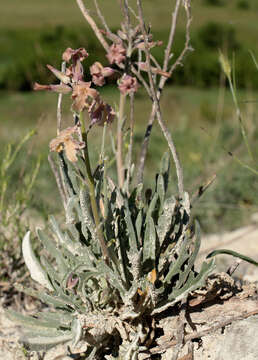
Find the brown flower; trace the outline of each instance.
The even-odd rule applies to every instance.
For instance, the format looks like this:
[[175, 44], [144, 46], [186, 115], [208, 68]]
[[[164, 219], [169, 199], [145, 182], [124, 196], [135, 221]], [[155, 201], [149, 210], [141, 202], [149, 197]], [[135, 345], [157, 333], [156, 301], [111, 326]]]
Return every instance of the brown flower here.
[[80, 61], [78, 60], [76, 63], [70, 66], [66, 69], [66, 75], [70, 78], [72, 83], [76, 83], [83, 80], [83, 76], [84, 72], [83, 67]]
[[59, 135], [51, 141], [49, 145], [50, 149], [50, 151], [53, 151], [60, 152], [64, 150], [69, 161], [74, 162], [78, 161], [77, 160], [77, 154], [78, 150], [84, 148], [85, 144], [84, 142], [81, 142], [74, 138], [72, 135], [76, 133], [78, 134], [79, 132], [79, 127], [80, 126], [76, 125], [73, 127], [69, 127], [61, 131]]
[[64, 52], [62, 56], [63, 60], [68, 63], [71, 59], [74, 64], [78, 59], [81, 63], [86, 57], [87, 59], [88, 55], [87, 51], [83, 48], [79, 48], [74, 50], [70, 48], [67, 48]]
[[66, 94], [70, 92], [72, 90], [70, 86], [64, 84], [56, 85], [42, 85], [38, 83], [35, 83], [33, 87], [33, 90], [38, 91], [45, 91], [43, 90], [51, 91], [59, 93]]
[[105, 83], [105, 79], [103, 78], [110, 76], [114, 74], [114, 72], [116, 71], [109, 67], [103, 67], [101, 63], [97, 62], [95, 62], [90, 68], [90, 72], [92, 76], [92, 80], [94, 84], [98, 86], [103, 86]]
[[89, 110], [89, 115], [91, 120], [90, 124], [91, 126], [95, 124], [102, 126], [106, 123], [110, 124], [111, 123], [113, 122], [115, 116], [115, 112], [114, 111], [110, 105], [103, 102], [99, 103], [95, 101], [91, 106]]
[[[166, 72], [162, 70], [151, 66], [150, 68], [152, 73], [157, 74], [163, 76], [167, 78], [168, 78], [172, 75], [168, 72]], [[138, 62], [137, 64], [140, 70], [147, 72], [149, 68], [147, 63], [145, 62]]]
[[136, 78], [129, 75], [125, 75], [121, 80], [119, 86], [118, 86], [121, 93], [124, 95], [131, 93], [133, 93], [137, 91], [139, 87], [139, 85]]
[[72, 106], [75, 111], [79, 113], [80, 112], [85, 108], [89, 107], [92, 99], [96, 99], [100, 96], [99, 95], [98, 91], [90, 87], [92, 82], [88, 82], [78, 81], [78, 83], [73, 86], [73, 89], [72, 98], [74, 101]]
[[66, 71], [66, 75], [70, 78], [73, 83], [77, 83], [79, 81], [83, 80], [83, 67], [81, 63], [88, 55], [87, 51], [83, 48], [76, 49], [74, 50], [70, 48], [67, 48], [63, 54], [62, 59], [63, 57], [63, 60], [67, 62], [67, 63], [71, 61], [72, 62], [71, 66], [68, 67]]
[[[147, 48], [150, 49], [156, 46], [162, 46], [163, 44], [163, 42], [159, 40], [160, 41], [148, 41], [147, 44]], [[144, 50], [145, 48], [145, 44], [143, 39], [140, 40], [136, 43], [135, 47], [141, 50]]]
[[122, 42], [120, 43], [116, 43], [112, 44], [107, 55], [106, 56], [110, 64], [116, 63], [118, 65], [124, 61], [126, 57], [126, 51], [122, 44]]

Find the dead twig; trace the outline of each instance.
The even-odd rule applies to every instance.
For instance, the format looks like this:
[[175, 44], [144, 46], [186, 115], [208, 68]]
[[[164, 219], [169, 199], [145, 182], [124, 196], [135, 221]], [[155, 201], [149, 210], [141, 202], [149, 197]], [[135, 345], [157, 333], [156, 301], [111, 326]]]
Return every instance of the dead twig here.
[[190, 0], [185, 0], [184, 5], [186, 13], [187, 18], [186, 27], [186, 39], [184, 47], [181, 53], [178, 57], [177, 59], [171, 67], [169, 72], [172, 74], [175, 69], [178, 65], [182, 65], [182, 61], [188, 51], [193, 51], [193, 49], [190, 45], [190, 27], [192, 20], [190, 2]]
[[[60, 134], [61, 130], [62, 113], [61, 111], [62, 99], [62, 93], [59, 93], [58, 97], [57, 108], [57, 137]], [[65, 73], [66, 66], [66, 62], [62, 62], [61, 71], [61, 72]], [[60, 84], [62, 83], [60, 80]]]
[[144, 49], [145, 53], [148, 72], [148, 75], [153, 104], [155, 113], [164, 136], [167, 141], [169, 147], [175, 164], [178, 182], [178, 186], [179, 198], [183, 198], [184, 193], [183, 182], [183, 173], [179, 158], [176, 149], [174, 142], [170, 133], [168, 129], [163, 120], [162, 114], [161, 112], [158, 94], [156, 89], [152, 75], [151, 69], [151, 65], [150, 52], [148, 46], [148, 36], [146, 31], [141, 0], [137, 0], [137, 4], [141, 30], [144, 38]]
[[171, 58], [171, 49], [173, 44], [177, 22], [178, 14], [180, 5], [182, 0], [177, 0], [176, 3], [175, 8], [173, 14], [172, 12], [171, 21], [170, 32], [168, 41], [167, 46], [165, 50], [165, 56], [164, 60], [163, 69], [165, 71], [167, 71], [170, 58]]
[[[257, 309], [237, 316], [233, 316], [225, 320], [221, 321], [215, 325], [213, 325], [203, 330], [194, 332], [185, 336], [184, 339], [184, 343], [186, 343], [189, 341], [203, 337], [209, 335], [210, 333], [229, 325], [235, 321], [243, 320], [251, 316], [256, 315], [258, 314], [258, 307]], [[153, 348], [149, 350], [151, 354], [157, 354], [165, 352], [167, 349], [173, 346], [177, 346], [180, 342], [176, 340], [172, 340], [160, 346]]]
[[241, 259], [236, 259], [233, 264], [232, 263], [226, 272], [227, 274], [231, 276], [235, 271], [243, 260]]
[[94, 20], [90, 15], [89, 12], [84, 5], [83, 1], [81, 0], [76, 0], [77, 3], [82, 13], [86, 20], [89, 24], [96, 35], [98, 39], [106, 51], [107, 53], [109, 50], [109, 46], [107, 42], [103, 36], [100, 30]]
[[102, 23], [102, 24], [104, 27], [106, 32], [112, 34], [112, 32], [108, 26], [106, 21], [99, 7], [98, 2], [97, 0], [94, 0], [95, 7], [99, 18]]
[[181, 303], [181, 307], [179, 316], [178, 320], [179, 324], [178, 326], [176, 338], [177, 343], [175, 347], [173, 357], [172, 355], [172, 360], [177, 360], [180, 352], [184, 344], [185, 325], [186, 323], [186, 299], [183, 299]]
[[[190, 2], [187, 0], [184, 3], [184, 8], [185, 6], [187, 20], [186, 25], [186, 40], [184, 48], [176, 61], [172, 66], [168, 73], [168, 68], [169, 62], [171, 58], [171, 51], [174, 40], [177, 21], [180, 6], [182, 1], [181, 0], [177, 0], [174, 10], [171, 16], [171, 21], [170, 32], [167, 45], [165, 51], [163, 65], [162, 69], [164, 73], [161, 77], [159, 83], [157, 92], [157, 96], [158, 100], [160, 100], [162, 92], [168, 77], [172, 75], [172, 73], [175, 69], [182, 61], [187, 51], [191, 49], [190, 44], [190, 29], [191, 21]], [[155, 119], [156, 112], [155, 111], [155, 105], [154, 103], [152, 109], [146, 129], [143, 142], [142, 143], [139, 161], [137, 176], [137, 184], [142, 183], [143, 179], [143, 175], [147, 153], [153, 123]], [[168, 76], [164, 74], [170, 74]]]
[[211, 176], [203, 185], [199, 186], [198, 190], [194, 193], [191, 199], [191, 203], [192, 205], [195, 201], [199, 200], [206, 190], [212, 185], [216, 178], [216, 174], [215, 174]]
[[126, 178], [127, 186], [127, 192], [129, 195], [129, 186], [131, 178], [132, 157], [133, 145], [134, 126], [134, 95], [133, 92], [130, 96], [130, 137], [128, 151], [128, 156], [127, 175], [127, 180]]

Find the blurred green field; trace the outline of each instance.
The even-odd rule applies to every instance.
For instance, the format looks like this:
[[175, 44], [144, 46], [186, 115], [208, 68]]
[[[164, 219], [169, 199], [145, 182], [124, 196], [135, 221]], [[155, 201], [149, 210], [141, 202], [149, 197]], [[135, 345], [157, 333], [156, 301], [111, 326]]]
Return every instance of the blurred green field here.
[[[250, 215], [258, 210], [257, 192], [258, 188], [257, 178], [232, 160], [226, 151], [231, 151], [244, 161], [249, 162], [236, 118], [231, 96], [227, 90], [206, 86], [220, 84], [220, 69], [218, 61], [218, 49], [229, 46], [229, 55], [235, 54], [238, 93], [250, 142], [255, 155], [258, 149], [258, 136], [256, 122], [258, 111], [258, 90], [258, 72], [247, 50], [257, 53], [258, 11], [258, 2], [254, 0], [243, 0], [248, 4], [247, 9], [238, 5], [241, 0], [220, 0], [221, 6], [207, 5], [213, 0], [193, 0], [192, 5], [193, 18], [192, 27], [192, 35], [195, 51], [186, 59], [184, 67], [175, 72], [170, 86], [165, 93], [162, 101], [164, 116], [173, 135], [184, 169], [185, 184], [186, 190], [192, 193], [216, 172], [218, 178], [194, 210], [205, 231], [218, 231], [218, 229], [231, 229], [250, 222]], [[45, 67], [46, 62], [59, 67], [61, 53], [67, 47], [85, 46], [91, 55], [89, 59], [90, 63], [98, 58], [105, 59], [104, 54], [84, 20], [77, 7], [75, 0], [36, 1], [32, 0], [12, 0], [1, 3], [0, 44], [2, 54], [0, 60], [0, 89], [29, 89], [34, 81], [48, 81], [49, 74]], [[1, 90], [0, 95], [0, 134], [3, 151], [0, 152], [0, 159], [4, 155], [5, 147], [8, 142], [17, 142], [29, 129], [36, 128], [37, 133], [19, 157], [10, 174], [13, 180], [13, 192], [21, 175], [21, 168], [33, 166], [38, 156], [42, 157], [41, 168], [35, 187], [31, 206], [45, 217], [60, 210], [57, 190], [47, 160], [49, 141], [55, 136], [56, 122], [56, 106], [57, 96], [53, 94]], [[170, 18], [167, 14], [167, 0], [144, 0], [147, 21], [151, 23], [157, 38], [166, 39]], [[160, 159], [167, 147], [157, 123], [153, 130], [145, 176], [146, 186], [150, 186], [157, 170]], [[150, 109], [150, 105], [140, 90], [136, 98], [136, 115], [135, 150], [134, 159], [136, 163]], [[98, 0], [111, 27], [116, 29], [122, 20], [119, 14], [119, 0]], [[90, 137], [90, 147], [94, 162], [100, 146], [101, 128], [95, 128]], [[178, 53], [184, 43], [183, 25], [184, 21], [182, 8], [176, 35], [174, 51]], [[118, 102], [117, 95], [111, 85], [103, 90], [103, 97], [115, 107]], [[63, 127], [71, 125], [72, 120], [69, 114], [70, 100], [67, 96], [63, 102]], [[93, 15], [95, 13], [92, 0], [85, 2]], [[172, 165], [171, 175], [175, 178], [175, 172]], [[178, 84], [191, 84], [191, 86], [178, 86]], [[160, 50], [156, 55], [160, 58], [162, 54]]]
[[[65, 25], [65, 26], [85, 24], [84, 20], [79, 11], [75, 0], [57, 0], [53, 1], [49, 0], [40, 1], [30, 0], [23, 0], [21, 5], [20, 0], [2, 1], [1, 8], [1, 17], [0, 28], [5, 29], [28, 28], [35, 28], [48, 27], [58, 25]], [[192, 26], [194, 30], [209, 21], [217, 21], [221, 23], [230, 23], [236, 26], [237, 30], [241, 36], [241, 40], [250, 44], [255, 43], [258, 27], [257, 18], [258, 4], [256, 0], [247, 0], [249, 7], [244, 10], [238, 6], [239, 0], [222, 1], [223, 6], [214, 6], [208, 5], [206, 0], [194, 0], [192, 3], [192, 11], [194, 19]], [[167, 6], [168, 1], [162, 0], [157, 2], [156, 0], [143, 0], [146, 19], [152, 24], [152, 28], [159, 32], [160, 31], [168, 28], [170, 21], [170, 16], [163, 16], [168, 14]], [[99, 0], [99, 4], [105, 15], [111, 27], [116, 27], [120, 25], [121, 19], [119, 8], [119, 0]], [[92, 14], [96, 13], [93, 0], [84, 2], [89, 10], [90, 9]], [[131, 1], [132, 6], [134, 7], [135, 1]], [[174, 4], [175, 0], [168, 3]], [[182, 25], [182, 18], [180, 20]]]
[[[258, 183], [257, 178], [232, 160], [226, 151], [231, 151], [244, 161], [248, 161], [247, 153], [242, 140], [230, 94], [227, 90], [223, 97], [216, 88], [208, 91], [179, 87], [169, 87], [165, 93], [162, 103], [164, 111], [164, 116], [173, 135], [184, 168], [185, 184], [186, 190], [192, 194], [216, 172], [218, 178], [198, 205], [195, 210], [204, 230], [209, 231], [216, 231], [218, 225], [224, 228], [231, 229], [242, 224], [250, 223], [250, 215], [258, 210], [258, 203], [256, 194], [258, 190]], [[2, 148], [10, 141], [16, 142], [30, 129], [37, 127], [37, 133], [27, 148], [29, 155], [22, 153], [16, 167], [12, 169], [14, 178], [19, 177], [19, 168], [23, 165], [35, 162], [35, 158], [40, 154], [42, 158], [42, 163], [35, 189], [35, 194], [31, 206], [42, 213], [46, 218], [49, 213], [58, 212], [61, 206], [53, 176], [47, 161], [48, 149], [48, 143], [55, 136], [56, 128], [56, 105], [57, 95], [48, 93], [3, 93], [0, 97], [1, 118], [0, 129]], [[157, 124], [155, 124], [151, 141], [145, 174], [145, 186], [152, 186], [161, 157], [167, 149], [166, 143]], [[143, 95], [141, 90], [136, 99], [135, 119], [136, 123], [134, 159], [137, 165], [137, 156], [150, 110], [150, 105]], [[256, 125], [258, 106], [255, 102], [243, 102], [241, 105], [249, 137], [254, 153], [258, 150], [258, 137]], [[96, 126], [89, 138], [89, 144], [93, 164], [97, 161], [102, 133], [102, 129]], [[63, 103], [63, 127], [70, 126], [73, 119], [69, 113], [70, 99], [66, 96]], [[112, 87], [102, 91], [102, 96], [116, 108], [118, 101], [117, 94]], [[240, 101], [253, 100], [258, 99], [258, 93], [248, 93], [243, 91], [239, 93]], [[171, 191], [176, 190], [176, 184], [175, 171], [172, 164], [171, 176], [175, 179]], [[224, 103], [218, 106], [219, 95]]]
[[[47, 0], [41, 1], [25, 0], [21, 3], [17, 0], [1, 3], [0, 42], [1, 53], [0, 64], [0, 89], [17, 90], [29, 90], [36, 78], [40, 82], [50, 81], [51, 75], [45, 66], [47, 62], [59, 67], [61, 55], [65, 48], [69, 46], [73, 48], [83, 46], [88, 50], [90, 57], [85, 64], [86, 68], [93, 60], [106, 61], [105, 55], [102, 48], [98, 44], [91, 30], [85, 21], [78, 8], [75, 0]], [[250, 86], [258, 89], [258, 74], [250, 56], [249, 49], [258, 55], [257, 41], [258, 23], [257, 24], [258, 4], [256, 0], [220, 0], [221, 6], [207, 5], [213, 0], [194, 0], [192, 6], [193, 20], [191, 26], [191, 44], [195, 50], [189, 54], [183, 68], [176, 71], [170, 82], [174, 84], [203, 87], [210, 86], [218, 86], [219, 80], [218, 49], [222, 49], [235, 59], [235, 68], [238, 84], [241, 88]], [[167, 8], [167, 4], [172, 4], [176, 1], [166, 1], [146, 0], [143, 2], [146, 16], [146, 22], [151, 24], [155, 39], [160, 39], [166, 42], [171, 18]], [[119, 7], [119, 0], [99, 0], [100, 5], [111, 28], [116, 29], [120, 26], [121, 18]], [[173, 47], [174, 59], [183, 48], [185, 40], [184, 30], [185, 24], [185, 15], [182, 7], [179, 13], [178, 23]], [[164, 47], [159, 47], [153, 50], [158, 60], [162, 59]], [[86, 4], [92, 15], [96, 15], [93, 0], [89, 0]], [[238, 4], [242, 1], [248, 4], [247, 8], [243, 8]], [[135, 0], [130, 2], [135, 5]]]

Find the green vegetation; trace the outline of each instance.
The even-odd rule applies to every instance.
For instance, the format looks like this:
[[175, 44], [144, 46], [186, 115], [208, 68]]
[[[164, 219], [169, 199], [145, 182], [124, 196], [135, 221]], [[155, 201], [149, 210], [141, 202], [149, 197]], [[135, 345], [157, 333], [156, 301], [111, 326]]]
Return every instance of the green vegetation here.
[[[220, 69], [218, 58], [218, 49], [227, 49], [231, 59], [234, 52], [237, 87], [247, 87], [246, 91], [239, 91], [240, 99], [255, 101], [258, 97], [256, 92], [252, 93], [252, 88], [258, 88], [258, 73], [248, 52], [249, 48], [256, 52], [258, 25], [256, 19], [258, 4], [256, 0], [247, 1], [249, 8], [243, 11], [237, 0], [223, 2], [222, 6], [211, 6], [202, 0], [195, 0], [193, 8], [192, 43], [196, 50], [188, 55], [184, 67], [177, 69], [173, 76], [172, 85], [164, 99], [165, 116], [175, 136], [181, 158], [185, 169], [186, 187], [192, 192], [213, 174], [217, 172], [217, 179], [200, 203], [198, 214], [205, 213], [209, 215], [202, 225], [205, 230], [215, 231], [218, 223], [227, 228], [232, 228], [242, 223], [249, 223], [249, 214], [256, 211], [257, 203], [253, 194], [256, 190], [256, 184], [252, 174], [247, 173], [236, 164], [223, 148], [235, 152], [245, 158], [245, 151], [240, 134], [239, 126], [235, 118], [230, 93], [225, 92], [225, 106], [219, 96], [219, 91], [213, 88], [202, 90], [191, 87], [217, 86], [221, 80]], [[66, 0], [42, 1], [26, 0], [21, 6], [19, 0], [5, 1], [1, 6], [0, 41], [1, 50], [0, 69], [0, 88], [16, 90], [21, 89], [28, 90], [34, 81], [49, 83], [54, 80], [44, 64], [50, 63], [56, 67], [60, 66], [60, 53], [68, 46], [74, 47], [85, 46], [90, 54], [88, 65], [96, 58], [106, 60], [103, 51], [97, 44], [91, 31], [86, 27], [83, 17], [79, 14], [75, 1]], [[35, 185], [38, 195], [37, 201], [32, 198], [32, 206], [44, 214], [58, 211], [60, 204], [54, 200], [55, 183], [46, 160], [47, 156], [47, 145], [54, 136], [56, 124], [55, 115], [56, 97], [46, 93], [16, 92], [1, 91], [0, 102], [1, 113], [0, 126], [2, 146], [10, 142], [16, 143], [29, 130], [37, 126], [38, 131], [30, 145], [31, 161], [35, 161], [39, 153], [43, 159], [38, 180]], [[162, 0], [152, 12], [154, 1], [146, 0], [146, 14], [153, 26], [158, 32], [155, 39], [166, 38], [169, 18], [164, 16], [166, 5]], [[150, 109], [149, 104], [144, 101], [140, 92], [137, 96], [136, 103], [137, 108], [136, 119], [137, 126], [135, 138], [136, 144], [140, 143]], [[151, 152], [147, 160], [147, 171], [154, 175], [153, 163], [159, 160], [167, 147], [158, 129], [151, 141]], [[257, 133], [254, 123], [257, 112], [256, 103], [241, 103], [254, 152], [257, 147]], [[112, 27], [117, 28], [122, 20], [117, 16], [108, 16], [118, 12], [116, 2], [100, 0], [99, 3], [112, 22]], [[182, 31], [183, 17], [179, 18], [179, 26], [177, 31], [174, 51], [178, 54], [184, 43], [184, 37]], [[10, 175], [14, 183], [19, 173], [20, 161], [25, 162], [23, 152], [10, 170]], [[113, 104], [119, 104], [111, 89], [104, 94]], [[67, 113], [70, 104], [65, 99], [63, 114]], [[95, 136], [94, 147], [98, 149], [100, 139]], [[64, 126], [70, 124], [70, 119], [64, 117]], [[177, 85], [191, 85], [186, 87], [181, 87]], [[156, 50], [158, 57], [161, 49]], [[232, 171], [227, 171], [229, 165]]]
[[[256, 53], [249, 51], [250, 67], [245, 57], [247, 43], [242, 45], [238, 31], [231, 25], [206, 20], [193, 28], [191, 43], [198, 48], [181, 69], [177, 66], [185, 51], [190, 51], [188, 26], [191, 20], [190, 3], [183, 3], [186, 18], [186, 46], [182, 28], [182, 11], [177, 25], [177, 2], [172, 23], [166, 27], [160, 26], [155, 39], [165, 39], [168, 28], [170, 34], [162, 51], [159, 42], [153, 42], [151, 28], [147, 28], [141, 2], [137, 1], [136, 28], [129, 15], [130, 9], [126, 1], [121, 3], [124, 20], [118, 32], [119, 38], [109, 28], [105, 34], [91, 24], [96, 16], [81, 4], [81, 10], [108, 55], [98, 46], [92, 34], [79, 23], [61, 25], [59, 17], [64, 11], [63, 6], [51, 26], [26, 27], [19, 32], [11, 26], [2, 31], [14, 42], [1, 41], [8, 50], [0, 68], [2, 119], [0, 123], [3, 151], [0, 156], [0, 250], [0, 277], [7, 285], [2, 295], [9, 299], [15, 290], [44, 302], [49, 308], [30, 316], [8, 309], [5, 315], [22, 327], [19, 340], [27, 350], [41, 351], [69, 341], [69, 355], [83, 346], [89, 359], [132, 359], [169, 356], [181, 357], [181, 345], [189, 340], [184, 335], [185, 312], [189, 298], [199, 307], [199, 295], [194, 290], [206, 289], [205, 302], [210, 300], [208, 277], [215, 268], [215, 259], [202, 263], [199, 269], [195, 266], [201, 243], [201, 227], [205, 231], [216, 231], [250, 223], [250, 215], [258, 209], [255, 155], [258, 147], [258, 136], [255, 124], [257, 113], [255, 100], [258, 90]], [[169, 337], [176, 340], [175, 347], [167, 347], [167, 325], [172, 312], [178, 319], [178, 329], [169, 329]], [[20, 275], [24, 273], [23, 260], [35, 285], [19, 284]], [[220, 9], [228, 5], [222, 0], [204, 2], [204, 8]], [[223, 250], [209, 255], [229, 254], [258, 265], [256, 261], [231, 251]], [[44, 83], [61, 82], [55, 86], [36, 83], [34, 87], [39, 93], [27, 91], [35, 80]], [[39, 223], [38, 214], [46, 227], [33, 230], [33, 222]], [[31, 231], [36, 233], [42, 250], [31, 239]], [[10, 59], [13, 43], [19, 56]], [[63, 55], [62, 71], [59, 71], [62, 49], [67, 48]], [[240, 8], [231, 3], [228, 9], [239, 12]], [[149, 6], [153, 9], [154, 0], [145, 1]], [[109, 17], [111, 5], [103, 12]], [[173, 30], [178, 27], [174, 45]], [[25, 13], [32, 15], [32, 10], [25, 7]], [[176, 70], [168, 63], [173, 58]], [[105, 67], [107, 57], [112, 68]], [[14, 291], [12, 283], [19, 277]], [[53, 22], [52, 14], [45, 19]], [[88, 65], [84, 68], [82, 62], [86, 59]], [[8, 237], [14, 238], [10, 247]], [[165, 86], [167, 78], [172, 86]], [[168, 9], [160, 6], [157, 11]]]
[[237, 6], [239, 9], [246, 10], [250, 8], [250, 5], [248, 1], [246, 0], [240, 0], [237, 2]]
[[[75, 48], [83, 45], [91, 55], [91, 62], [95, 59], [103, 60], [105, 56], [102, 50], [96, 41], [91, 30], [85, 26], [83, 17], [79, 15], [75, 1], [47, 0], [36, 4], [31, 0], [26, 0], [21, 8], [19, 0], [14, 0], [10, 2], [5, 2], [1, 8], [2, 20], [0, 26], [0, 43], [2, 55], [0, 61], [0, 88], [14, 90], [29, 90], [36, 78], [40, 82], [47, 83], [53, 79], [45, 66], [47, 62], [60, 67], [59, 53], [69, 46]], [[248, 55], [250, 49], [255, 52], [256, 40], [258, 29], [256, 14], [258, 7], [258, 2], [249, 0], [248, 7], [243, 10], [243, 6], [236, 0], [228, 2], [219, 1], [221, 6], [208, 6], [205, 1], [195, 0], [193, 8], [193, 18], [191, 35], [193, 48], [197, 50], [189, 54], [183, 68], [175, 73], [172, 80], [172, 84], [199, 86], [197, 87], [217, 86], [220, 70], [217, 59], [219, 47], [228, 51], [230, 57], [235, 56], [235, 71], [239, 87], [250, 87], [258, 88], [258, 74]], [[153, 1], [147, 0], [146, 5], [146, 14], [155, 30], [156, 39], [166, 40], [169, 23], [169, 17], [163, 17], [166, 12], [165, 2], [161, 1], [156, 9], [152, 11]], [[111, 16], [113, 29], [119, 27], [121, 19], [118, 14], [118, 9], [115, 1], [100, 1], [100, 4], [108, 18], [110, 14], [117, 14], [117, 16]], [[173, 51], [176, 56], [184, 46], [183, 23], [183, 12], [179, 20], [175, 44]], [[155, 54], [158, 58], [162, 56], [163, 46], [155, 50]], [[88, 7], [95, 11], [91, 1], [87, 3]], [[11, 20], [15, 17], [15, 22]], [[165, 21], [160, 21], [161, 17]]]
[[[0, 290], [0, 296], [4, 305], [8, 305], [13, 301], [14, 289], [14, 283], [27, 278], [23, 264], [24, 264], [21, 254], [21, 240], [28, 227], [32, 225], [32, 199], [35, 195], [34, 188], [35, 182], [39, 171], [40, 163], [40, 158], [34, 160], [30, 159], [29, 150], [26, 151], [26, 146], [33, 137], [35, 132], [33, 129], [27, 133], [15, 146], [10, 143], [6, 146], [2, 146], [0, 161], [0, 279], [1, 283]], [[21, 161], [21, 157], [26, 154], [27, 162]]]
[[[206, 231], [217, 231], [218, 224], [224, 228], [230, 229], [240, 225], [250, 223], [250, 214], [257, 211], [258, 202], [255, 196], [258, 186], [255, 175], [242, 168], [226, 153], [231, 151], [247, 162], [248, 156], [241, 135], [240, 129], [235, 114], [230, 92], [226, 91], [224, 97], [224, 106], [219, 99], [222, 95], [224, 90], [211, 89], [207, 91], [184, 87], [170, 87], [163, 99], [164, 109], [164, 115], [175, 138], [178, 150], [184, 169], [186, 188], [190, 193], [194, 193], [200, 185], [204, 183], [216, 172], [217, 178], [200, 202], [196, 209], [202, 228]], [[57, 97], [49, 93], [30, 93], [14, 93], [10, 94], [2, 93], [0, 97], [0, 107], [2, 111], [0, 126], [1, 138], [3, 146], [10, 141], [18, 141], [28, 130], [34, 128], [37, 124], [37, 132], [31, 143], [31, 161], [41, 154], [42, 162], [38, 179], [34, 187], [38, 195], [36, 200], [32, 199], [31, 206], [44, 214], [49, 213], [57, 213], [62, 203], [56, 201], [57, 193], [54, 178], [47, 162], [48, 144], [55, 135], [56, 131], [56, 115], [55, 110]], [[246, 103], [241, 101], [258, 99], [258, 93], [240, 91], [239, 95], [241, 107], [247, 128], [254, 154], [258, 147], [257, 140], [258, 136], [255, 124], [258, 109], [255, 102]], [[147, 159], [146, 177], [147, 185], [151, 185], [148, 179], [155, 174], [155, 163], [159, 162], [166, 149], [166, 144], [156, 124], [150, 146], [150, 153]], [[136, 98], [136, 130], [135, 137], [136, 147], [135, 152], [139, 154], [139, 147], [150, 111], [150, 104], [144, 100], [140, 91]], [[91, 144], [92, 154], [97, 154], [101, 140], [95, 130], [90, 136], [95, 139]], [[110, 88], [103, 92], [103, 97], [115, 106], [119, 102]], [[19, 163], [9, 170], [14, 182], [21, 165]], [[65, 96], [64, 101], [64, 115], [69, 109], [69, 96]], [[71, 118], [64, 117], [64, 127], [71, 125]], [[19, 161], [27, 162], [22, 154]]]

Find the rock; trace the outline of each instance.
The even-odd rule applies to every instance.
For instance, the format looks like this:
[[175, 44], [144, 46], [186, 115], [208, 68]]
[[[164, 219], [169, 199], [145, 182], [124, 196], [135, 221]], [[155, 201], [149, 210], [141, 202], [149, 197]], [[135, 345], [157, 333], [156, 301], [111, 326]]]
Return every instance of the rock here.
[[235, 322], [231, 325], [226, 327], [223, 333], [219, 332], [215, 334], [209, 335], [202, 338], [202, 346], [198, 348], [198, 345], [195, 346], [194, 357], [195, 360], [258, 360], [258, 316], [256, 315], [249, 318]]
[[258, 359], [258, 317], [257, 315], [233, 324], [227, 328], [224, 335], [217, 338], [218, 344], [216, 353], [215, 360], [232, 360], [230, 359], [239, 360], [251, 360]]

